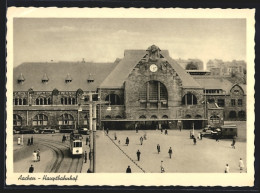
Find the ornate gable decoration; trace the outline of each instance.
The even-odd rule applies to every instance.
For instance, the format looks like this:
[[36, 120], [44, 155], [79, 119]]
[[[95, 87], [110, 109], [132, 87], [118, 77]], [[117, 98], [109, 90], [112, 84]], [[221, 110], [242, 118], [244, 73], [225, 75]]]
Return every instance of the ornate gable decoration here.
[[157, 61], [160, 57], [160, 51], [161, 51], [159, 47], [155, 45], [153, 45], [149, 47], [146, 51], [148, 52], [148, 56], [150, 61]]

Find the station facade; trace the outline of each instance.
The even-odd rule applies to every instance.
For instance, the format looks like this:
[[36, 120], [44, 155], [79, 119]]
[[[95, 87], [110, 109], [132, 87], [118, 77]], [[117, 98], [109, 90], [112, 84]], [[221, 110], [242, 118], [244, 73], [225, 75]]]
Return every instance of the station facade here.
[[201, 129], [205, 124], [222, 125], [225, 120], [246, 120], [246, 87], [237, 84], [233, 85], [227, 80], [223, 80], [212, 77], [202, 71], [192, 70], [186, 70], [169, 56], [169, 52], [153, 45], [146, 50], [125, 50], [123, 59], [118, 59], [113, 63], [88, 63], [84, 61], [79, 62], [37, 63], [24, 63], [14, 69], [13, 78], [13, 127], [31, 127], [35, 128], [48, 127], [59, 129], [72, 129], [89, 126], [89, 93], [93, 93], [93, 101], [107, 101], [107, 104], [97, 105], [97, 129], [133, 129], [137, 127], [141, 129], [158, 129], [162, 128], [178, 129], [182, 128], [187, 129]]

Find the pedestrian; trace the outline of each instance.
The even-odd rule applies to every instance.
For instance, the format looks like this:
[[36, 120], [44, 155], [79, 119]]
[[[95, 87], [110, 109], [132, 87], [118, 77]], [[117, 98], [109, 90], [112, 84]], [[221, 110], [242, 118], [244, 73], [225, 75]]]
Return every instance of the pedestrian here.
[[86, 145], [88, 145], [89, 141], [89, 137], [86, 137]]
[[168, 132], [166, 128], [165, 131], [165, 135], [168, 135]]
[[86, 164], [87, 162], [87, 152], [85, 150], [84, 155], [84, 160]]
[[163, 128], [161, 126], [161, 135], [163, 132]]
[[201, 141], [203, 136], [201, 132], [200, 134], [200, 140], [201, 138]]
[[141, 153], [138, 149], [137, 154], [137, 160], [140, 161], [140, 155]]
[[226, 164], [225, 169], [224, 173], [225, 171], [225, 173], [229, 173], [229, 166], [230, 165]]
[[240, 173], [243, 171], [244, 165], [242, 158], [240, 158], [239, 163]]
[[233, 137], [232, 145], [231, 143], [232, 148], [236, 149], [235, 148], [235, 144], [236, 142], [234, 138]]
[[126, 144], [128, 147], [129, 143], [129, 138], [127, 136], [126, 140]]
[[138, 133], [138, 126], [136, 126], [136, 133]]
[[91, 152], [89, 150], [89, 160], [91, 160]]
[[144, 136], [144, 140], [147, 140], [147, 134], [145, 132]]
[[36, 151], [37, 155], [37, 161], [40, 161], [40, 149], [39, 149]]
[[182, 129], [182, 126], [180, 124], [179, 127], [180, 133]]
[[108, 127], [106, 130], [108, 136], [109, 131]]
[[158, 155], [160, 152], [160, 146], [161, 145], [157, 144], [157, 149]]
[[168, 151], [170, 159], [171, 159], [172, 154], [172, 150], [170, 146], [170, 149]]
[[194, 136], [193, 139], [194, 145], [196, 145], [196, 138]]
[[141, 146], [143, 143], [143, 137], [141, 135], [140, 140]]
[[36, 162], [37, 160], [37, 152], [35, 150], [33, 153], [33, 161]]
[[30, 138], [28, 138], [27, 146], [28, 144], [28, 147], [31, 143]]
[[33, 173], [34, 172], [34, 168], [32, 164], [29, 168], [29, 173]]
[[117, 136], [115, 132], [114, 137], [114, 139], [117, 140]]
[[216, 134], [216, 142], [219, 142], [219, 134]]
[[33, 137], [32, 135], [30, 142], [31, 145], [33, 145]]
[[129, 165], [127, 169], [126, 168], [126, 173], [131, 173], [131, 169]]
[[66, 141], [66, 138], [65, 133], [62, 138], [62, 143]]

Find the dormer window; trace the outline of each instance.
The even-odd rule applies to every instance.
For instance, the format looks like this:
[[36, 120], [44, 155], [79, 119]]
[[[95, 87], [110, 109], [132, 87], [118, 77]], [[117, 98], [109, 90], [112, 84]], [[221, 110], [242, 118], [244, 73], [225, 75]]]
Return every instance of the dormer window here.
[[23, 84], [25, 80], [25, 79], [22, 73], [21, 73], [18, 79], [17, 80], [17, 81], [19, 84]]
[[88, 80], [87, 78], [88, 83], [90, 83], [94, 82], [94, 76], [91, 74], [89, 74]]
[[46, 83], [45, 84], [47, 83], [49, 79], [46, 74], [47, 73], [45, 73], [42, 79], [42, 83]]
[[65, 80], [65, 83], [69, 83], [72, 82], [72, 79], [69, 73], [68, 73]]

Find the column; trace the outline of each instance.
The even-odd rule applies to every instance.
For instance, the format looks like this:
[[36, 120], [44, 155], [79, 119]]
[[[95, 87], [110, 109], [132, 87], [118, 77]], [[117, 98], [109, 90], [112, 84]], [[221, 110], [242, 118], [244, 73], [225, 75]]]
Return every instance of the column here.
[[93, 107], [93, 173], [97, 172], [96, 171], [96, 104], [94, 104]]
[[93, 120], [92, 115], [92, 93], [90, 93], [89, 96], [89, 103], [90, 101], [89, 108], [89, 121], [90, 137], [90, 152], [91, 156], [90, 163], [90, 171], [93, 172], [93, 135], [92, 122], [92, 118]]

